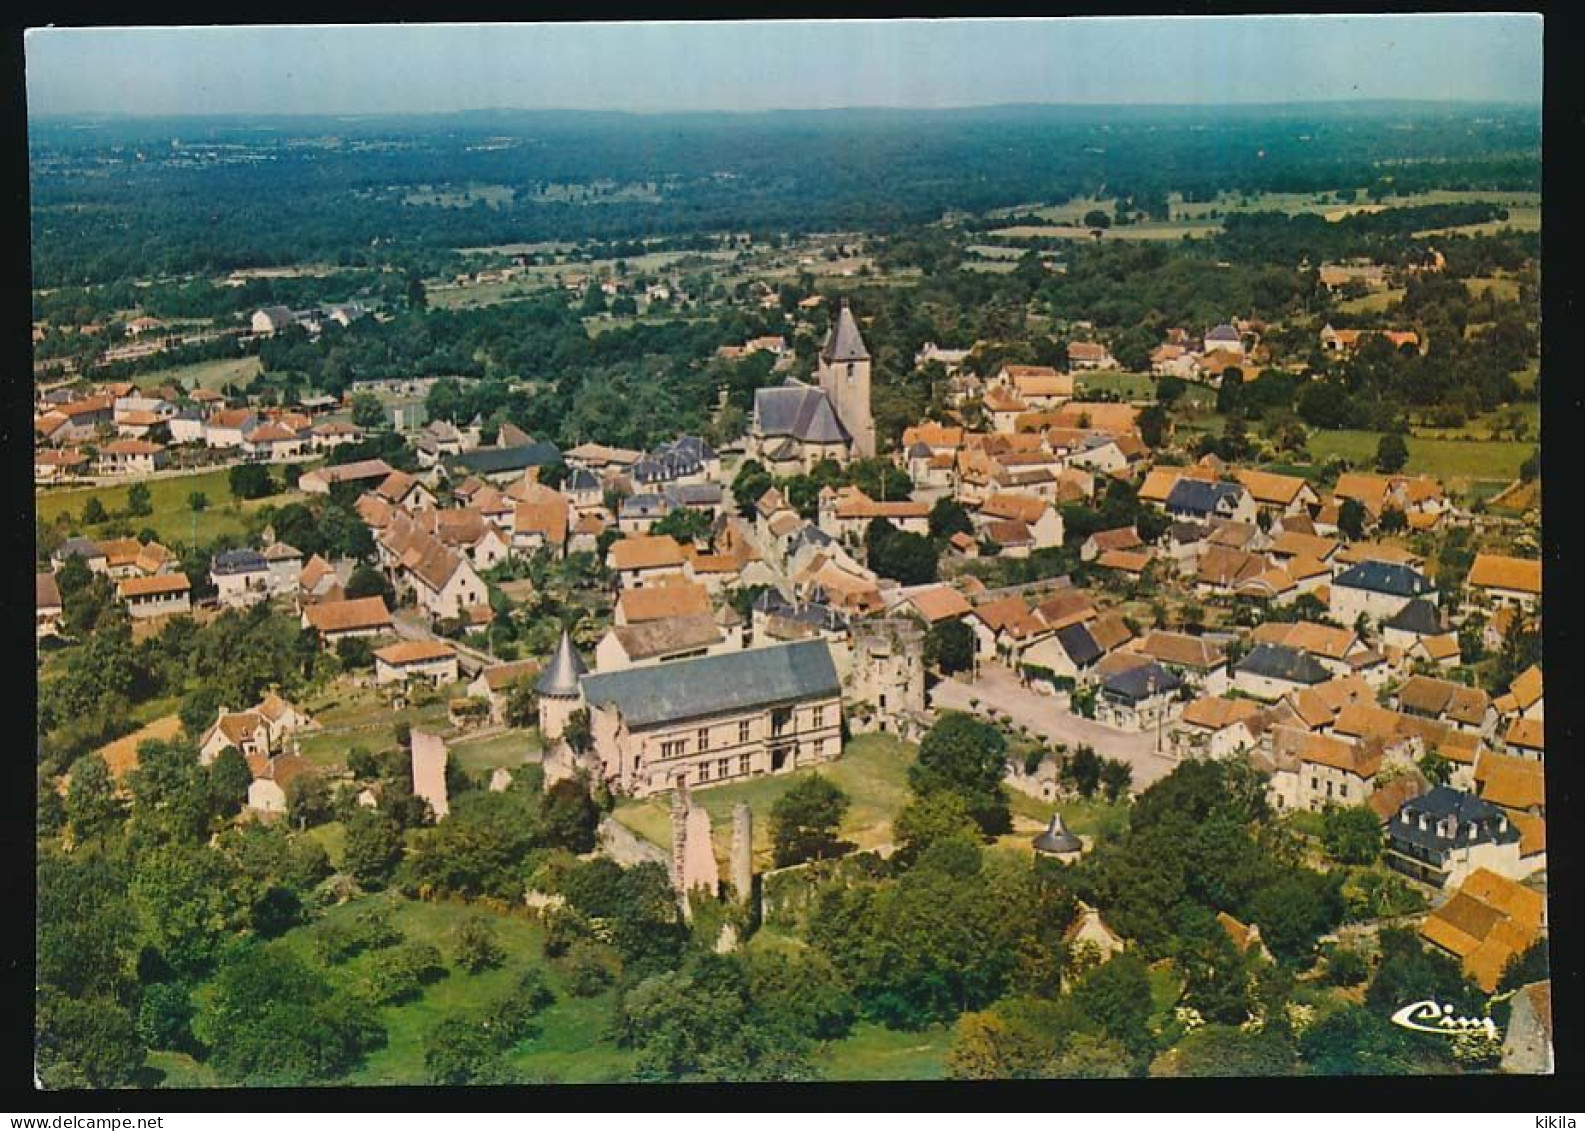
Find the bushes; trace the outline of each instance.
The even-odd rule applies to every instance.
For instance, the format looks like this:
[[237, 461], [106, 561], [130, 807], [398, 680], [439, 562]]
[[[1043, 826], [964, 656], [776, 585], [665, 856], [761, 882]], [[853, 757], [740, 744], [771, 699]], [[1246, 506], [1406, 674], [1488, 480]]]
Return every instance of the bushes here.
[[466, 920], [456, 929], [453, 950], [454, 961], [468, 973], [473, 974], [499, 966], [504, 959], [504, 953], [496, 937], [495, 928], [491, 922], [481, 917], [476, 916]]

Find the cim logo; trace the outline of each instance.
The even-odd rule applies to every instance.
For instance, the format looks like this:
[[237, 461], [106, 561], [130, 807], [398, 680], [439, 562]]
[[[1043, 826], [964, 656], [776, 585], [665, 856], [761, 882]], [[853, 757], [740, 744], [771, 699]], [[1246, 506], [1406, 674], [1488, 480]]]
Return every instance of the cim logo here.
[[1498, 1028], [1490, 1017], [1472, 1018], [1455, 1016], [1454, 1007], [1427, 999], [1404, 1006], [1392, 1014], [1391, 1021], [1399, 1026], [1413, 1031], [1448, 1036], [1457, 1036], [1474, 1033], [1483, 1033], [1494, 1040], [1499, 1038]]

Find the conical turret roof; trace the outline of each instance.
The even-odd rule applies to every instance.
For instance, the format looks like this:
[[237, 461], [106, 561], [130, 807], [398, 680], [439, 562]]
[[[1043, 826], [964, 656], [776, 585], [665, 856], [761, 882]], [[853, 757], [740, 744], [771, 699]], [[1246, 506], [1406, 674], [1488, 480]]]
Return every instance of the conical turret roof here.
[[861, 335], [858, 325], [844, 299], [836, 322], [829, 333], [820, 356], [828, 362], [852, 362], [868, 360], [870, 356]]
[[1052, 854], [1064, 854], [1082, 851], [1082, 844], [1079, 838], [1065, 828], [1059, 812], [1054, 813], [1048, 829], [1034, 838], [1034, 847], [1037, 852]]
[[571, 642], [569, 633], [564, 629], [554, 657], [536, 682], [536, 689], [540, 694], [571, 697], [579, 694], [579, 678], [589, 670]]

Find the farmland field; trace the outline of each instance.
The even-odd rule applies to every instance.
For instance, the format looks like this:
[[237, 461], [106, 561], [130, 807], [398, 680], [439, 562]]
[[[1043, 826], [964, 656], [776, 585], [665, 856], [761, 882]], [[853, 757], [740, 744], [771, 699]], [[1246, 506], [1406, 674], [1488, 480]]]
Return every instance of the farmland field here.
[[261, 372], [262, 364], [257, 356], [216, 360], [159, 370], [137, 376], [132, 380], [141, 389], [150, 389], [169, 384], [175, 384], [189, 391], [200, 389], [219, 391], [228, 384], [240, 386], [246, 385]]
[[[186, 475], [158, 477], [144, 481], [150, 490], [152, 514], [126, 519], [136, 531], [149, 527], [165, 544], [192, 542], [195, 522], [200, 544], [224, 535], [246, 534], [245, 516], [267, 505], [282, 506], [306, 497], [296, 490], [254, 500], [235, 500], [231, 494], [227, 468]], [[89, 497], [97, 497], [113, 520], [125, 509], [129, 483], [110, 486], [77, 487], [36, 492], [37, 517], [41, 523], [53, 523], [68, 513], [77, 519]], [[187, 499], [192, 492], [202, 492], [207, 498], [207, 507], [194, 517]], [[103, 530], [103, 524], [87, 528], [75, 523], [72, 530], [90, 537]]]
[[1404, 289], [1392, 287], [1355, 298], [1341, 300], [1335, 303], [1336, 310], [1343, 313], [1352, 314], [1384, 313], [1399, 303], [1405, 294]]
[[[1514, 441], [1433, 439], [1410, 435], [1408, 439], [1409, 459], [1406, 471], [1423, 473], [1446, 481], [1456, 479], [1487, 479], [1510, 480], [1517, 476], [1519, 466], [1534, 450], [1532, 443]], [[1314, 432], [1309, 438], [1308, 446], [1317, 463], [1322, 463], [1335, 456], [1351, 460], [1356, 466], [1367, 467], [1373, 462], [1381, 433], [1352, 430]]]

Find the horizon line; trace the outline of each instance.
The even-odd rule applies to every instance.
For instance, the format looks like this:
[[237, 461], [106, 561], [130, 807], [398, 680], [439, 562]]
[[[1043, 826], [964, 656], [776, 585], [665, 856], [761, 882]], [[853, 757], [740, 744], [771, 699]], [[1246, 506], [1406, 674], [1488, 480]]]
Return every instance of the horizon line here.
[[1098, 102], [1079, 101], [966, 103], [961, 105], [923, 106], [864, 104], [837, 106], [793, 106], [752, 109], [716, 108], [676, 108], [654, 109], [566, 106], [529, 106], [495, 105], [434, 110], [398, 109], [371, 111], [345, 110], [285, 111], [254, 110], [190, 111], [151, 113], [109, 109], [61, 111], [28, 111], [28, 120], [109, 118], [126, 121], [146, 120], [275, 118], [279, 119], [436, 117], [497, 113], [550, 113], [633, 116], [722, 116], [745, 117], [803, 113], [895, 112], [921, 114], [1000, 109], [1185, 110], [1243, 110], [1377, 105], [1388, 106], [1427, 106], [1543, 109], [1544, 101], [1418, 97], [1347, 98], [1280, 101], [1188, 102]]

